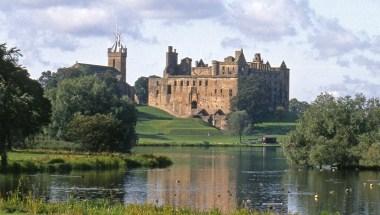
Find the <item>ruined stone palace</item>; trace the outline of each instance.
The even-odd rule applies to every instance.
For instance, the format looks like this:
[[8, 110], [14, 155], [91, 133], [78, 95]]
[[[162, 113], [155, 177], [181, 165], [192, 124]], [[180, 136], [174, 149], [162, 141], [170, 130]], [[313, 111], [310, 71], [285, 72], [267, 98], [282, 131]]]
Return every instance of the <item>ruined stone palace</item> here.
[[284, 62], [278, 67], [272, 67], [267, 61], [265, 64], [260, 54], [256, 54], [251, 62], [247, 61], [244, 55], [243, 50], [235, 51], [234, 56], [228, 56], [222, 61], [212, 61], [211, 65], [205, 64], [202, 59], [195, 62], [195, 67], [192, 66], [192, 59], [187, 57], [183, 59], [178, 64], [178, 54], [172, 46], [169, 46], [166, 55], [166, 66], [164, 70], [162, 78], [154, 76], [150, 77], [148, 83], [148, 105], [156, 107], [166, 111], [178, 117], [199, 117], [217, 127], [223, 129], [226, 125], [226, 116], [231, 110], [231, 99], [238, 94], [238, 80], [246, 75], [260, 76], [272, 91], [267, 93], [269, 99], [273, 110], [278, 107], [282, 107], [287, 110], [289, 99], [289, 70]]

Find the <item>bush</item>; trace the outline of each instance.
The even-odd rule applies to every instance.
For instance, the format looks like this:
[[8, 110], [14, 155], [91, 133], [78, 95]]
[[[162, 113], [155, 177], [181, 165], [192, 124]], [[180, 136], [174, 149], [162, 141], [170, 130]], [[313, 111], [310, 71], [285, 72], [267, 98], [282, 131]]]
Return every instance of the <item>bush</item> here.
[[67, 139], [81, 143], [83, 148], [86, 150], [95, 152], [112, 151], [120, 151], [124, 148], [123, 145], [123, 131], [119, 128], [121, 128], [121, 121], [117, 120], [111, 115], [96, 114], [92, 116], [87, 116], [79, 114], [76, 114], [73, 119], [69, 124], [67, 130]]

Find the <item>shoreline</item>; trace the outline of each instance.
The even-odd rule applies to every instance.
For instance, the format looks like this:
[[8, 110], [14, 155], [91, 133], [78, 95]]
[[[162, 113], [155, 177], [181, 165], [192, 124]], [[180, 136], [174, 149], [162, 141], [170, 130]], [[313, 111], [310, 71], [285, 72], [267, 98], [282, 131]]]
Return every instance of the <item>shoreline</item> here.
[[225, 144], [223, 143], [219, 144], [215, 144], [195, 143], [145, 143], [143, 144], [137, 144], [136, 147], [248, 147], [246, 148], [255, 147], [261, 148], [266, 147], [281, 147], [281, 146], [280, 142], [279, 144]]
[[113, 153], [98, 153], [76, 152], [60, 150], [56, 151], [49, 150], [47, 151], [35, 149], [36, 150], [14, 150], [9, 153], [10, 160], [6, 169], [0, 169], [0, 174], [45, 173], [43, 172], [54, 173], [69, 173], [73, 171], [87, 171], [91, 170], [102, 171], [121, 169], [125, 169], [125, 170], [142, 167], [151, 168], [164, 168], [172, 165], [172, 161], [167, 156], [156, 156], [152, 154], [139, 154], [133, 153], [129, 154]]

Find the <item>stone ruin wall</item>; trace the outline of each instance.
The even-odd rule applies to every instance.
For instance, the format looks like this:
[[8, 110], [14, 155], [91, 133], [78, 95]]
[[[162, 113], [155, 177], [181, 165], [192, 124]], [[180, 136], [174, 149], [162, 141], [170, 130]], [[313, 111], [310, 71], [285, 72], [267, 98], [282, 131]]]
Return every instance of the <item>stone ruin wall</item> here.
[[186, 76], [180, 77], [157, 78], [150, 78], [148, 84], [149, 89], [148, 104], [155, 107], [162, 109], [178, 117], [190, 117], [198, 114], [204, 121], [208, 121], [217, 127], [222, 128], [226, 127], [224, 119], [226, 114], [230, 112], [231, 105], [230, 100], [237, 94], [238, 82], [236, 77], [207, 77], [196, 77]]

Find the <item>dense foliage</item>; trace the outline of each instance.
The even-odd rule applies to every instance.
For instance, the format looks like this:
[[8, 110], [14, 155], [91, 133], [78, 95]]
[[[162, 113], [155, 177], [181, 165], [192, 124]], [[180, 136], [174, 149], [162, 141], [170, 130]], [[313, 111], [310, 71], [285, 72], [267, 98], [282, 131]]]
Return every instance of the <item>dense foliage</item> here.
[[[57, 138], [68, 140], [73, 140], [81, 143], [84, 149], [95, 151], [104, 150], [111, 151], [120, 150], [125, 151], [130, 149], [136, 141], [136, 134], [135, 129], [137, 118], [137, 112], [133, 103], [129, 101], [126, 95], [126, 84], [118, 81], [114, 74], [106, 72], [92, 72], [87, 69], [66, 68], [52, 74], [45, 72], [39, 80], [45, 87], [46, 94], [52, 103], [52, 122], [49, 128], [50, 135]], [[97, 126], [109, 129], [116, 126], [118, 129], [113, 131], [119, 135], [111, 137], [108, 135], [97, 134], [90, 129], [101, 130], [94, 128]], [[106, 115], [113, 119], [109, 121], [103, 122], [112, 123], [107, 125], [101, 123], [100, 115]], [[92, 134], [98, 138], [95, 142], [91, 143], [95, 146], [91, 147], [90, 139], [94, 141], [96, 139], [91, 138]], [[85, 132], [89, 132], [87, 138]], [[105, 147], [104, 144], [110, 144]], [[118, 145], [114, 145], [117, 141]], [[72, 132], [76, 130], [77, 133]]]
[[271, 92], [268, 85], [265, 82], [260, 76], [253, 76], [248, 75], [243, 78], [239, 78], [238, 88], [238, 92], [237, 96], [232, 99], [232, 102], [235, 110], [245, 110], [252, 122], [256, 123], [268, 119], [273, 114], [275, 110], [271, 107], [268, 92]]
[[289, 112], [293, 118], [299, 118], [307, 109], [310, 105], [305, 101], [300, 101], [295, 98], [294, 98], [289, 101]]
[[148, 78], [146, 77], [141, 77], [137, 79], [134, 86], [136, 91], [136, 94], [139, 100], [139, 103], [142, 104], [147, 104], [148, 100]]
[[76, 114], [73, 118], [69, 123], [67, 127], [67, 139], [70, 140], [82, 143], [82, 147], [86, 150], [91, 151], [101, 152], [106, 151], [125, 151], [126, 147], [128, 150], [128, 145], [125, 147], [123, 147], [123, 143], [127, 143], [127, 140], [123, 140], [123, 132], [121, 129], [121, 121], [117, 120], [111, 115], [97, 114], [89, 116], [80, 114]]
[[377, 99], [367, 99], [362, 95], [358, 95], [354, 98], [348, 97], [342, 97], [336, 98], [328, 94], [321, 94], [310, 106], [304, 113], [300, 119], [295, 131], [291, 132], [290, 142], [285, 145], [285, 151], [287, 155], [295, 164], [316, 166], [327, 165], [336, 165], [342, 167], [364, 167], [369, 168], [380, 167], [380, 101]]
[[51, 107], [49, 102], [43, 95], [43, 90], [39, 83], [31, 79], [30, 78], [27, 70], [18, 64], [19, 50], [13, 48], [8, 50], [5, 44], [1, 44], [0, 47], [0, 149], [2, 160], [2, 166], [4, 169], [7, 165], [7, 151], [12, 148], [12, 144], [22, 141], [27, 137], [38, 132], [42, 126], [49, 122]]

